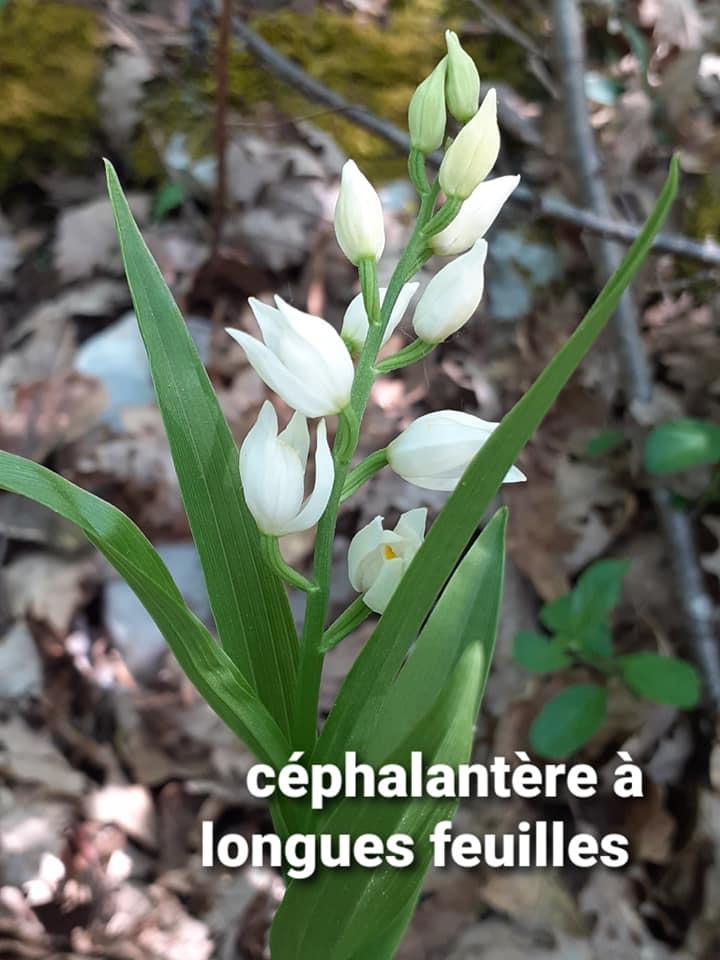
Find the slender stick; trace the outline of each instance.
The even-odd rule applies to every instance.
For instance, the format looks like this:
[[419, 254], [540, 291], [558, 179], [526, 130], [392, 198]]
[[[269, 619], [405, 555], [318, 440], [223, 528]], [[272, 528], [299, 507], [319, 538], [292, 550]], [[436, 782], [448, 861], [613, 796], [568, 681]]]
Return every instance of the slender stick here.
[[[351, 103], [313, 78], [300, 67], [285, 57], [257, 34], [241, 18], [235, 18], [233, 32], [269, 70], [301, 92], [305, 97], [338, 112], [358, 126], [371, 132], [397, 149], [399, 153], [407, 155], [410, 149], [409, 136], [392, 123], [384, 120], [362, 106]], [[543, 192], [536, 192], [521, 183], [509, 198], [509, 203], [527, 207], [538, 216], [545, 217], [570, 224], [592, 233], [617, 240], [629, 245], [637, 238], [641, 228], [614, 216], [601, 215], [598, 211], [580, 208], [562, 199]], [[720, 265], [720, 243], [710, 240], [698, 241], [676, 234], [658, 234], [653, 245], [653, 252], [674, 254], [712, 265]], [[438, 168], [440, 156], [433, 155], [427, 158], [428, 164]], [[503, 122], [501, 98], [499, 105], [501, 126]]]
[[[713, 620], [713, 605], [707, 593], [699, 563], [690, 516], [674, 507], [668, 490], [655, 479], [651, 488], [655, 509], [660, 520], [669, 546], [684, 617], [696, 659], [703, 673], [714, 709], [720, 708], [720, 658]], [[553, 0], [553, 15], [558, 56], [563, 75], [568, 134], [573, 150], [580, 189], [587, 205], [601, 217], [610, 218], [613, 214], [588, 116], [584, 87], [585, 68], [582, 18], [577, 0]], [[652, 398], [653, 383], [646, 352], [640, 333], [636, 307], [628, 290], [613, 317], [631, 412], [647, 407]], [[596, 255], [601, 280], [605, 280], [615, 271], [620, 259], [618, 247], [606, 238], [597, 242]]]
[[215, 145], [217, 166], [215, 194], [213, 200], [212, 223], [212, 257], [216, 256], [220, 247], [226, 204], [227, 182], [226, 154], [227, 148], [228, 61], [232, 28], [232, 0], [222, 0], [220, 14], [215, 65], [216, 86], [215, 101]]

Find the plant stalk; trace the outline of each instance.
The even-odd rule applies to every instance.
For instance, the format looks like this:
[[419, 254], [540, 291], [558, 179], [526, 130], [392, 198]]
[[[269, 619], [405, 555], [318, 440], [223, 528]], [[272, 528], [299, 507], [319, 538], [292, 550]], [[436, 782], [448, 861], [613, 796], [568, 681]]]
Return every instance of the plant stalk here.
[[[307, 596], [293, 723], [293, 748], [304, 751], [307, 762], [316, 742], [320, 682], [324, 655], [319, 652], [328, 610], [333, 545], [338, 511], [351, 461], [357, 444], [357, 433], [352, 444], [334, 442], [333, 455], [335, 474], [333, 487], [327, 508], [318, 525], [313, 564], [313, 580], [318, 588]], [[436, 183], [422, 199], [413, 233], [391, 277], [382, 306], [374, 295], [367, 298], [368, 334], [357, 365], [350, 403], [356, 423], [361, 423], [377, 373], [375, 363], [390, 315], [403, 286], [431, 255], [422, 232], [431, 217], [440, 186]], [[368, 265], [363, 265], [363, 292], [374, 288], [367, 275]]]

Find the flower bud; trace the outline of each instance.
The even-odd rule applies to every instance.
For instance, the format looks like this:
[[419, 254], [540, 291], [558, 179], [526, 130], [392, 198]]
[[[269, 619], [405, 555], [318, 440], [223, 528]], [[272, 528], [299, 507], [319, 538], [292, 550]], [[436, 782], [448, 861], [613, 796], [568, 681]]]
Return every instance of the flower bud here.
[[[499, 423], [489, 422], [463, 412], [444, 410], [425, 415], [416, 420], [387, 447], [387, 457], [389, 465], [397, 474], [410, 483], [425, 489], [447, 491], [453, 490], [472, 459], [487, 441]], [[503, 480], [508, 483], [525, 481], [526, 477], [517, 467], [512, 466]]]
[[476, 67], [470, 55], [463, 49], [455, 32], [447, 30], [445, 36], [448, 53], [448, 60], [446, 82], [447, 105], [450, 112], [460, 123], [466, 123], [474, 116], [478, 108], [480, 89], [480, 78]]
[[363, 595], [363, 601], [374, 612], [383, 613], [401, 579], [424, 539], [427, 509], [417, 508], [402, 514], [393, 532], [383, 529], [382, 517], [378, 516], [354, 536], [349, 546], [348, 557], [349, 578], [354, 589]]
[[334, 479], [334, 466], [326, 435], [325, 420], [320, 420], [317, 429], [317, 447], [315, 457], [315, 485], [313, 491], [304, 503], [304, 480], [309, 448], [309, 434], [306, 420], [301, 414], [295, 413], [286, 429], [278, 435], [277, 417], [271, 402], [265, 401], [255, 423], [247, 435], [240, 450], [240, 475], [247, 505], [261, 532], [269, 535], [280, 536], [308, 529], [316, 524], [326, 509]]
[[439, 172], [439, 180], [441, 188], [448, 197], [467, 198], [472, 192], [486, 177], [496, 162], [500, 145], [500, 136], [497, 120], [497, 103], [495, 89], [490, 89], [477, 112], [461, 131], [445, 153]]
[[480, 303], [484, 288], [484, 265], [487, 254], [487, 242], [481, 239], [477, 241], [470, 250], [441, 269], [429, 282], [416, 308], [413, 319], [413, 327], [418, 338], [428, 343], [439, 343], [461, 328], [471, 317]]
[[446, 124], [445, 85], [447, 58], [443, 58], [429, 75], [416, 89], [409, 104], [408, 121], [411, 145], [427, 156], [441, 146], [444, 139]]
[[249, 299], [249, 303], [263, 335], [264, 343], [243, 331], [228, 328], [227, 332], [242, 346], [250, 363], [264, 382], [290, 406], [308, 417], [319, 417], [339, 413], [349, 402], [354, 376], [352, 359], [340, 335], [327, 321], [299, 310], [275, 296], [277, 307], [272, 307], [254, 298]]
[[[361, 350], [367, 337], [369, 325], [362, 294], [358, 293], [353, 299], [348, 306], [344, 315], [341, 333], [343, 339], [356, 354]], [[416, 281], [404, 285], [397, 298], [383, 336], [381, 346], [385, 345], [391, 337], [404, 315], [408, 305], [419, 285]], [[383, 303], [387, 288], [379, 288], [380, 305]]]
[[337, 241], [343, 252], [350, 262], [357, 266], [362, 259], [378, 260], [383, 252], [385, 241], [383, 213], [379, 196], [368, 180], [361, 172], [353, 160], [345, 162], [342, 171], [340, 188], [336, 205], [334, 219]]
[[494, 221], [505, 203], [520, 181], [520, 176], [505, 176], [481, 182], [463, 203], [459, 212], [449, 225], [430, 239], [430, 246], [435, 254], [447, 256], [460, 254], [470, 249], [477, 240], [483, 237]]

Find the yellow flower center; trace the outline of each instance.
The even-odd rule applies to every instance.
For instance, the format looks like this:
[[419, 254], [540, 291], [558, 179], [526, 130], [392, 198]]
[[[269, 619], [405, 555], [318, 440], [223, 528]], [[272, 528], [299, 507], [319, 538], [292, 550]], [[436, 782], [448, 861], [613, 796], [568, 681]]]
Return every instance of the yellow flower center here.
[[388, 545], [384, 545], [383, 550], [384, 558], [388, 560], [397, 558], [398, 556], [392, 548], [392, 547]]

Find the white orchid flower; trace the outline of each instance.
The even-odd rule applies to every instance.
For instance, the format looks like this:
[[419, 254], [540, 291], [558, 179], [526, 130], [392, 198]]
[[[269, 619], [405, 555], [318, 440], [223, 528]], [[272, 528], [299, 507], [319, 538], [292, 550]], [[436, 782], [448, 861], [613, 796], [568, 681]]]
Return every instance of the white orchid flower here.
[[485, 240], [479, 239], [470, 250], [441, 269], [429, 282], [416, 308], [413, 319], [413, 328], [420, 339], [428, 343], [439, 343], [461, 328], [474, 314], [482, 298], [484, 287], [484, 266], [488, 248]]
[[378, 260], [384, 251], [385, 239], [384, 222], [381, 201], [376, 191], [354, 162], [350, 160], [344, 164], [341, 175], [341, 183], [335, 210], [334, 221], [337, 241], [348, 260], [356, 266], [363, 259]]
[[227, 328], [227, 332], [242, 346], [250, 363], [264, 382], [290, 406], [308, 417], [320, 417], [339, 413], [349, 402], [354, 374], [352, 359], [340, 335], [326, 320], [298, 310], [276, 296], [276, 307], [269, 306], [252, 297], [249, 302], [264, 338], [264, 343], [243, 331]]
[[446, 196], [466, 199], [492, 169], [497, 159], [500, 146], [500, 134], [497, 121], [497, 102], [495, 89], [491, 89], [487, 94], [474, 117], [462, 128], [444, 155], [438, 175], [440, 185]]
[[[470, 462], [499, 425], [460, 411], [444, 410], [424, 415], [413, 422], [387, 447], [387, 460], [394, 472], [410, 483], [425, 489], [444, 491], [453, 490]], [[513, 465], [506, 474], [503, 482], [510, 483], [526, 481], [526, 476]]]
[[334, 466], [327, 440], [325, 420], [320, 420], [317, 427], [317, 444], [315, 456], [315, 484], [311, 495], [304, 501], [304, 485], [309, 446], [309, 433], [306, 418], [296, 411], [285, 430], [278, 435], [278, 423], [275, 409], [269, 401], [265, 401], [255, 423], [246, 436], [240, 450], [240, 476], [247, 505], [261, 532], [278, 537], [308, 529], [317, 523], [327, 507], [334, 479]]
[[348, 565], [350, 582], [355, 590], [363, 595], [363, 602], [374, 612], [383, 613], [401, 579], [424, 539], [427, 513], [426, 508], [417, 508], [402, 514], [394, 530], [390, 531], [383, 528], [383, 518], [378, 516], [355, 535], [350, 544], [348, 554]]
[[430, 239], [430, 244], [434, 253], [443, 256], [452, 256], [461, 254], [470, 249], [476, 241], [484, 236], [495, 220], [503, 206], [520, 181], [520, 177], [511, 175], [484, 181], [478, 185], [463, 203], [458, 214], [448, 226]]
[[[359, 352], [364, 344], [367, 336], [369, 325], [362, 294], [358, 293], [353, 299], [348, 306], [344, 315], [341, 333], [343, 339], [355, 352]], [[404, 315], [409, 303], [419, 286], [417, 282], [405, 283], [399, 294], [390, 316], [389, 321], [383, 336], [381, 346], [385, 345], [391, 337]], [[387, 288], [379, 288], [379, 294], [381, 307], [384, 300]]]

